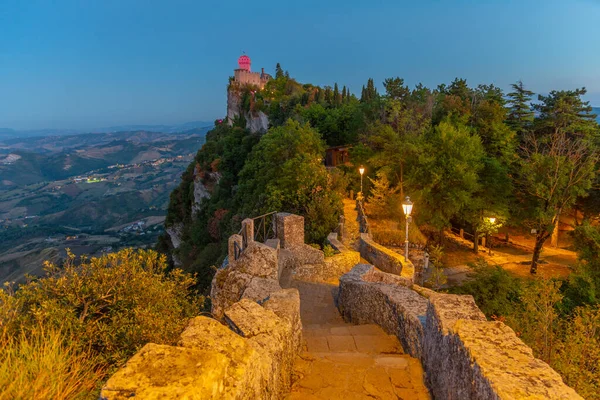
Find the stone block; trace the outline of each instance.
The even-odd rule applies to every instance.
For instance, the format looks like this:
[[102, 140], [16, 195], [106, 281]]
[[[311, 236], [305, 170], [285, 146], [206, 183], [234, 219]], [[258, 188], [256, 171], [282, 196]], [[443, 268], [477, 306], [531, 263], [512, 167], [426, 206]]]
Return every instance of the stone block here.
[[276, 227], [277, 235], [280, 241], [282, 248], [286, 249], [292, 247], [304, 244], [304, 217], [288, 213], [276, 213]]
[[261, 354], [270, 360], [270, 373], [266, 378], [266, 387], [280, 398], [283, 394], [288, 392], [291, 385], [291, 376], [294, 359], [298, 353], [292, 323], [287, 319], [278, 317], [274, 311], [264, 308], [254, 302], [247, 299], [243, 299], [225, 311], [225, 319], [232, 329], [248, 339], [248, 343], [252, 346]]
[[243, 249], [243, 239], [241, 235], [235, 234], [229, 237], [228, 242], [228, 256], [229, 262], [233, 262], [240, 256]]
[[260, 304], [267, 300], [271, 294], [282, 289], [279, 284], [276, 280], [268, 278], [254, 277], [248, 284], [241, 297], [252, 300]]
[[242, 234], [244, 245], [244, 247], [248, 246], [251, 242], [254, 242], [254, 221], [253, 219], [247, 218], [242, 221]]
[[234, 351], [219, 352], [197, 348], [177, 347], [148, 343], [104, 384], [100, 396], [104, 400], [123, 400], [133, 398], [174, 400], [183, 398], [194, 399], [237, 399], [242, 394], [261, 396], [261, 387], [255, 383], [260, 382], [260, 358], [257, 352], [249, 345]]

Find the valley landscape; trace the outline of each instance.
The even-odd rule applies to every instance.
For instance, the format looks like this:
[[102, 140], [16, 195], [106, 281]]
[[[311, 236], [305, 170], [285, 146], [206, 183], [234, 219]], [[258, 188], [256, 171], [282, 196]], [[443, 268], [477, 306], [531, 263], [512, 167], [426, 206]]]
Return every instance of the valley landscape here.
[[43, 272], [43, 260], [55, 262], [65, 258], [67, 249], [76, 255], [97, 255], [127, 247], [151, 247], [155, 245], [158, 235], [163, 232], [163, 224], [171, 191], [177, 186], [181, 175], [203, 143], [208, 126], [177, 133], [172, 132], [134, 131], [3, 139], [0, 145], [0, 281], [23, 283], [27, 274], [37, 276]]

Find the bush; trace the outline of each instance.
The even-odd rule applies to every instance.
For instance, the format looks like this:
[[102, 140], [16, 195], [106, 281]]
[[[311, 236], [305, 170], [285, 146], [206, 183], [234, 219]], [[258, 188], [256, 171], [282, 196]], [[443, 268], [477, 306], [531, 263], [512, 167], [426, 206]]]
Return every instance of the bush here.
[[0, 334], [0, 346], [2, 350], [0, 354], [0, 400], [9, 399], [74, 399], [93, 398], [97, 397], [98, 387], [106, 372], [99, 365], [97, 360], [90, 351], [82, 350], [77, 344], [68, 341], [63, 333], [55, 329], [46, 329], [41, 325], [27, 333], [23, 332], [16, 335], [9, 335], [6, 330]]
[[515, 308], [520, 305], [520, 298], [522, 290], [522, 284], [520, 279], [512, 276], [500, 266], [489, 266], [485, 261], [481, 260], [472, 265], [474, 272], [473, 279], [466, 282], [461, 286], [453, 288], [449, 291], [456, 294], [469, 294], [473, 296], [479, 308], [488, 316], [495, 316], [497, 317], [506, 316], [515, 312]]
[[16, 293], [0, 291], [0, 326], [10, 338], [34, 334], [40, 325], [50, 330], [59, 330], [69, 337], [76, 338], [75, 347], [82, 351], [90, 350], [98, 364], [108, 369], [121, 365], [146, 343], [174, 344], [190, 317], [198, 315], [203, 301], [188, 290], [195, 282], [195, 278], [176, 269], [167, 273], [166, 257], [153, 251], [128, 249], [91, 259], [83, 258], [79, 264], [75, 264], [75, 257], [70, 253], [62, 268], [46, 261], [46, 276], [20, 286]]
[[335, 255], [335, 251], [333, 247], [330, 245], [325, 245], [323, 248], [324, 256], [327, 257], [331, 257]]

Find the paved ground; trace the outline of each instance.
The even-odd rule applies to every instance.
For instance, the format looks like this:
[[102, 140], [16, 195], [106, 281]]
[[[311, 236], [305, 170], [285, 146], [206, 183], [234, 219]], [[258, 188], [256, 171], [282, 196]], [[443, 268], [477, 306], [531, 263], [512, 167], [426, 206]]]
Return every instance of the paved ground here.
[[299, 399], [341, 399], [345, 400], [358, 399], [430, 399], [429, 394], [423, 382], [423, 371], [419, 361], [403, 353], [402, 348], [396, 336], [388, 335], [377, 325], [353, 325], [345, 323], [339, 314], [333, 301], [338, 287], [331, 285], [298, 281], [292, 281], [292, 286], [298, 288], [301, 298], [301, 315], [303, 326], [304, 348], [302, 353], [295, 363], [294, 382], [288, 400]]
[[346, 247], [356, 249], [356, 242], [359, 237], [359, 224], [357, 220], [358, 214], [355, 208], [357, 203], [353, 200], [347, 199], [346, 198], [343, 200], [344, 210], [344, 234], [342, 240], [343, 243]]

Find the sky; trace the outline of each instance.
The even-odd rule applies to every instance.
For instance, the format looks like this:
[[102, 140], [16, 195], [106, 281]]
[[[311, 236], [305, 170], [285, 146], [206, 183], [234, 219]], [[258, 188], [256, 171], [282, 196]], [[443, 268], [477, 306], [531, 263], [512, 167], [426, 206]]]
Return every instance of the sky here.
[[411, 86], [419, 82], [431, 87], [450, 82], [456, 77], [466, 78], [469, 84], [493, 83], [505, 89], [520, 78], [530, 90], [539, 93], [585, 86], [589, 90], [585, 99], [600, 107], [600, 0], [488, 0], [461, 0], [363, 1], [351, 0], [255, 1], [62, 0], [0, 0], [0, 128], [29, 129], [86, 129], [129, 124], [176, 124], [191, 121], [211, 121], [226, 115], [226, 85], [243, 50], [251, 57], [253, 71], [262, 68], [273, 74], [277, 61], [299, 81], [322, 85], [345, 84], [357, 95], [370, 76], [379, 86], [386, 77], [400, 76]]

